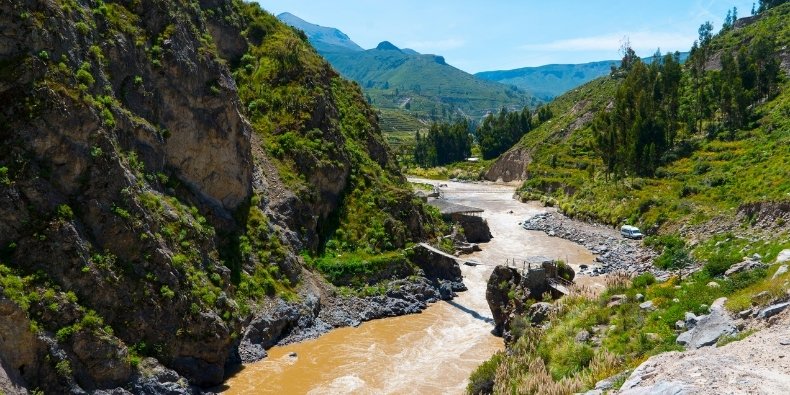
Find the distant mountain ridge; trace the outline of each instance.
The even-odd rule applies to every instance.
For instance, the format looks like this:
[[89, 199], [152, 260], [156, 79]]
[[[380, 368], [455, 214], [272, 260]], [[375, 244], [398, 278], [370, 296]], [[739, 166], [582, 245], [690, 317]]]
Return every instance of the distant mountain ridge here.
[[305, 32], [311, 43], [319, 52], [328, 51], [363, 51], [364, 49], [354, 42], [343, 32], [335, 28], [325, 27], [307, 22], [289, 12], [285, 12], [278, 15], [277, 18], [288, 25], [299, 29]]
[[527, 105], [536, 105], [537, 101], [525, 91], [511, 86], [479, 78], [447, 64], [443, 56], [422, 54], [410, 49], [402, 49], [388, 41], [382, 41], [375, 49], [363, 50], [346, 35], [339, 30], [311, 24], [286, 12], [277, 16], [281, 21], [304, 31], [310, 41], [320, 54], [325, 57], [340, 74], [359, 83], [371, 103], [379, 108], [399, 110], [422, 119], [448, 120], [456, 117], [479, 118], [492, 111], [497, 111], [503, 107], [519, 109]]
[[[552, 64], [535, 67], [527, 67], [510, 70], [487, 71], [476, 73], [475, 76], [488, 80], [516, 86], [527, 91], [541, 100], [549, 101], [571, 90], [597, 78], [609, 74], [612, 65], [616, 66], [620, 65], [620, 60], [607, 60], [578, 64]], [[688, 52], [684, 52], [679, 55], [682, 63], [688, 56]], [[642, 59], [648, 63], [652, 61], [652, 57], [647, 57]]]

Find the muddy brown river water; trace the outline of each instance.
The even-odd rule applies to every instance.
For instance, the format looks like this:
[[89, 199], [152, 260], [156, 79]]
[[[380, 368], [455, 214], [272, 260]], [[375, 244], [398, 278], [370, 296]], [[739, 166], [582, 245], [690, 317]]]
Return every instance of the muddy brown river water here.
[[[494, 266], [462, 266], [464, 281], [469, 289], [450, 302], [437, 302], [419, 314], [370, 321], [355, 328], [339, 328], [314, 340], [270, 349], [267, 359], [246, 366], [227, 381], [225, 394], [409, 394], [463, 394], [471, 373], [477, 366], [503, 347], [502, 339], [492, 336], [491, 314], [485, 299], [486, 282]], [[567, 261], [573, 266], [593, 263], [594, 256], [581, 246], [566, 240], [550, 237], [541, 232], [523, 230], [519, 224], [523, 219], [547, 210], [538, 204], [524, 204], [512, 199], [515, 186], [497, 184], [441, 182], [447, 199], [457, 203], [482, 208], [494, 239], [481, 245], [482, 251], [464, 257], [488, 264], [502, 264], [509, 259], [540, 255]], [[436, 181], [421, 180], [435, 185]]]

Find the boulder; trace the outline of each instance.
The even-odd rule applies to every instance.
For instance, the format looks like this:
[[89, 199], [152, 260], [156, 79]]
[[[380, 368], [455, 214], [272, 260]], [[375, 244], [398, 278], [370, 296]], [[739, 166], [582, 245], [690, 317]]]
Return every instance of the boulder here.
[[[711, 308], [711, 313], [703, 316], [697, 317], [690, 313], [686, 313], [686, 325], [692, 329], [679, 335], [677, 339], [677, 343], [683, 345], [689, 349], [695, 349], [715, 344], [721, 336], [737, 334], [738, 330], [734, 321], [728, 314], [722, 305], [727, 298], [721, 298], [716, 300]], [[688, 325], [696, 320], [695, 325]]]
[[424, 272], [427, 278], [434, 280], [447, 280], [455, 282], [463, 282], [462, 274], [460, 267], [455, 259], [442, 253], [437, 250], [420, 245], [416, 245], [413, 250], [412, 261], [420, 267]]
[[790, 302], [785, 302], [783, 303], [775, 304], [767, 307], [763, 309], [758, 313], [757, 318], [763, 319], [768, 318], [777, 314], [781, 312], [790, 306]]
[[538, 302], [530, 306], [527, 313], [533, 323], [538, 324], [546, 320], [555, 309], [553, 305], [549, 303], [545, 302]]
[[744, 257], [742, 261], [733, 265], [725, 272], [725, 276], [730, 276], [737, 273], [749, 270], [766, 267], [760, 260], [762, 257], [756, 254], [751, 257]]
[[788, 265], [784, 264], [777, 269], [777, 270], [772, 277], [772, 280], [775, 279], [784, 274], [787, 273], [788, 269]]
[[626, 295], [622, 294], [617, 294], [619, 295], [615, 295], [611, 296], [609, 302], [607, 306], [610, 307], [618, 306], [623, 304], [627, 299]]
[[786, 249], [782, 251], [778, 254], [778, 255], [775, 262], [778, 263], [782, 263], [789, 262], [790, 260], [790, 249]]
[[576, 342], [581, 343], [587, 342], [590, 338], [590, 333], [586, 330], [581, 330], [576, 334], [575, 339]]
[[640, 304], [640, 309], [651, 311], [655, 310], [654, 304], [653, 301], [647, 301]]
[[457, 222], [462, 228], [467, 242], [474, 243], [484, 243], [490, 241], [492, 237], [487, 221], [481, 217], [468, 215], [461, 215], [456, 218]]

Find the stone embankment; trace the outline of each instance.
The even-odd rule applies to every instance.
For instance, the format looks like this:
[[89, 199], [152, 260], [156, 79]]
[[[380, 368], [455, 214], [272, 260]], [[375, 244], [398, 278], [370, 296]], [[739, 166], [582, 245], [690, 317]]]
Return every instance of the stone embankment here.
[[558, 237], [572, 241], [585, 247], [596, 255], [596, 260], [601, 266], [581, 269], [580, 274], [595, 276], [613, 272], [623, 272], [633, 275], [649, 272], [653, 273], [659, 280], [668, 278], [670, 273], [653, 266], [652, 262], [657, 256], [656, 252], [644, 246], [642, 242], [638, 240], [625, 239], [614, 229], [600, 225], [596, 225], [570, 219], [558, 213], [542, 213], [525, 220], [522, 225], [525, 229], [541, 231], [552, 237]]

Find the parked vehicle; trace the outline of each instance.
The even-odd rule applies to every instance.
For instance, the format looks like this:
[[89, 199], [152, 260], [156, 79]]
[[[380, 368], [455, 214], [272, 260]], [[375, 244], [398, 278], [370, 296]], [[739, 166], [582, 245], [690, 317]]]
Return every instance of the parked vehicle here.
[[620, 230], [620, 233], [623, 237], [633, 239], [642, 239], [643, 235], [640, 230], [636, 227], [628, 225], [623, 225]]

